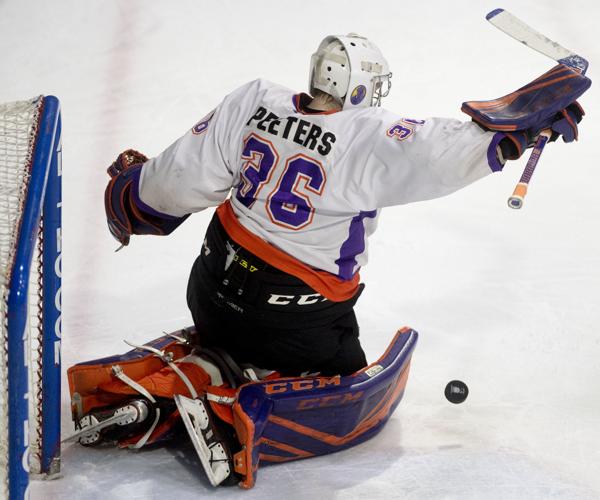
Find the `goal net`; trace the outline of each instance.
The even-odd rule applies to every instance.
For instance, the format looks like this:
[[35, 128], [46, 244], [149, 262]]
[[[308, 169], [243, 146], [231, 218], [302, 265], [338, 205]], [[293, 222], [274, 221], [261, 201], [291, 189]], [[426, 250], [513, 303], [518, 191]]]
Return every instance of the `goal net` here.
[[61, 264], [61, 186], [60, 113], [58, 99], [40, 96], [34, 99], [0, 105], [0, 319], [1, 323], [0, 358], [0, 498], [20, 499], [27, 496], [29, 474], [56, 474], [60, 466], [60, 366], [61, 304], [60, 286]]

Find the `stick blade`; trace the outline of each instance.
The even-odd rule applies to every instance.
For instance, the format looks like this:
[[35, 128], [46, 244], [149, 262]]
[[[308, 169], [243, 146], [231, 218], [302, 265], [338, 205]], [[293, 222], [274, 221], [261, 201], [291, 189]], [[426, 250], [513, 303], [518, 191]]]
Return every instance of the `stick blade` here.
[[587, 60], [576, 54], [572, 51], [551, 40], [531, 27], [509, 12], [500, 8], [493, 10], [486, 15], [486, 19], [494, 26], [521, 43], [558, 62], [572, 68], [585, 74], [589, 64]]

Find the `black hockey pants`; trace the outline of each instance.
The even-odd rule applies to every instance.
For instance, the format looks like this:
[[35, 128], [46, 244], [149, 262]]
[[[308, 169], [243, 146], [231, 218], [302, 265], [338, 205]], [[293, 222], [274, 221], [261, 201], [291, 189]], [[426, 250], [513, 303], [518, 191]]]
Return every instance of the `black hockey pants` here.
[[343, 302], [330, 302], [299, 279], [269, 265], [231, 240], [215, 214], [209, 226], [201, 253], [193, 265], [188, 284], [187, 299], [201, 343], [204, 347], [217, 346], [223, 348], [239, 363], [248, 363], [260, 368], [276, 370], [285, 376], [296, 376], [306, 372], [325, 375], [350, 374], [366, 366], [366, 359], [358, 338], [359, 330], [353, 308], [363, 288], [350, 300]]

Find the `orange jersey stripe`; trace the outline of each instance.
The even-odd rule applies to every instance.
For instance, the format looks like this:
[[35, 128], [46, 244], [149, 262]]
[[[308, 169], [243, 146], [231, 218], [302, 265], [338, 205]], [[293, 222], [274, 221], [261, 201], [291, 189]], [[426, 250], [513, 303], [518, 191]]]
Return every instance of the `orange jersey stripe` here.
[[352, 298], [358, 290], [359, 280], [359, 273], [355, 274], [351, 280], [345, 281], [330, 273], [312, 268], [297, 259], [273, 246], [252, 233], [240, 224], [236, 216], [229, 199], [217, 208], [217, 214], [221, 223], [230, 237], [237, 243], [267, 263], [274, 267], [298, 278], [326, 298], [334, 302], [341, 302]]

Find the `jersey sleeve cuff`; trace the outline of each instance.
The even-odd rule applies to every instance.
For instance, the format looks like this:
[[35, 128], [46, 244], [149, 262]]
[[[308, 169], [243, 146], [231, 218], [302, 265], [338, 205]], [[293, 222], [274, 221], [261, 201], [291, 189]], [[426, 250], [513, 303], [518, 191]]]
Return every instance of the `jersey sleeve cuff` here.
[[496, 132], [493, 137], [488, 147], [487, 154], [487, 158], [490, 169], [494, 172], [502, 171], [505, 161], [499, 158], [499, 153], [498, 155], [500, 141], [505, 137], [505, 134], [500, 132]]

